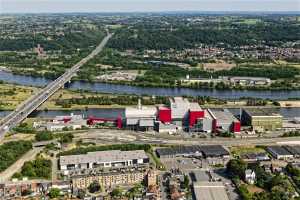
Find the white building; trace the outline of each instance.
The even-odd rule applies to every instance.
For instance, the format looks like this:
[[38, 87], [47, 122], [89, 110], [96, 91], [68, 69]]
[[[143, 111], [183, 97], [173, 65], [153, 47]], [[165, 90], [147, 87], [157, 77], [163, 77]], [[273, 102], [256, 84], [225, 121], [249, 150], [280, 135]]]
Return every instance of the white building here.
[[125, 111], [126, 127], [129, 128], [136, 130], [145, 130], [153, 129], [154, 127], [154, 122], [156, 119], [157, 112], [157, 108], [153, 106], [145, 107], [141, 105], [140, 100], [139, 103], [137, 107], [126, 107]]
[[249, 184], [254, 184], [255, 183], [256, 175], [254, 171], [250, 169], [246, 169], [248, 170], [245, 170], [245, 181]]
[[149, 158], [143, 150], [129, 151], [112, 150], [110, 151], [105, 151], [89, 152], [86, 154], [76, 155], [60, 156], [59, 162], [60, 168], [65, 173], [63, 174], [68, 174], [68, 171], [84, 169], [101, 168], [123, 167], [127, 167], [140, 165], [149, 163]]

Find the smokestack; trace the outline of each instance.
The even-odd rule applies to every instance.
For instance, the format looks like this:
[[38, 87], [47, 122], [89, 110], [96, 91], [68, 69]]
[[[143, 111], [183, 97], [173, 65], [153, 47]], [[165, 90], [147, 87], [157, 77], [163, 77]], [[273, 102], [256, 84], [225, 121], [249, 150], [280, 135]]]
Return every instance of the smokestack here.
[[138, 109], [140, 109], [141, 111], [142, 107], [141, 100], [139, 97], [138, 102]]

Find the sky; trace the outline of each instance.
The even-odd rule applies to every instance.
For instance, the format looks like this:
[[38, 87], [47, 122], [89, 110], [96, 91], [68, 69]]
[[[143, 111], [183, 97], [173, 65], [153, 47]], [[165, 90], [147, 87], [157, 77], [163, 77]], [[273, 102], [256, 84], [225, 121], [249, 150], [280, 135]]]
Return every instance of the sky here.
[[175, 11], [300, 11], [300, 0], [0, 0], [0, 13], [35, 13], [52, 12], [56, 13], [65, 12], [136, 12], [136, 11], [140, 12]]

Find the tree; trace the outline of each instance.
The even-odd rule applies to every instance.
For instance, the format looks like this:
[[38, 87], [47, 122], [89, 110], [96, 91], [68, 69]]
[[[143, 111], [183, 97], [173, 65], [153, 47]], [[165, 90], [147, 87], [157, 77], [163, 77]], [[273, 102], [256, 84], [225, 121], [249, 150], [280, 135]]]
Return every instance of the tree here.
[[48, 194], [51, 199], [58, 198], [60, 195], [60, 191], [61, 193], [60, 189], [56, 188], [52, 188], [49, 193], [50, 194]]
[[234, 160], [230, 160], [227, 164], [227, 169], [228, 173], [229, 173], [233, 176], [237, 176], [241, 179], [245, 178], [244, 177], [245, 170], [247, 169], [247, 162], [246, 164], [243, 160], [239, 159], [232, 159]]
[[123, 190], [119, 187], [117, 187], [113, 189], [111, 193], [111, 196], [114, 198], [118, 198], [122, 197], [123, 193]]
[[101, 191], [101, 187], [99, 183], [97, 181], [93, 181], [89, 186], [88, 189], [90, 193], [94, 193], [100, 191]]
[[38, 141], [48, 141], [53, 139], [53, 136], [51, 132], [47, 131], [42, 131], [44, 132], [40, 132], [36, 134], [35, 139]]
[[74, 137], [72, 133], [64, 133], [66, 134], [62, 134], [60, 138], [61, 143], [68, 143], [72, 142], [73, 138]]
[[189, 187], [189, 178], [186, 174], [184, 177], [184, 181], [183, 182], [184, 188], [188, 189]]
[[86, 193], [85, 192], [83, 189], [78, 189], [77, 196], [79, 199], [84, 199]]

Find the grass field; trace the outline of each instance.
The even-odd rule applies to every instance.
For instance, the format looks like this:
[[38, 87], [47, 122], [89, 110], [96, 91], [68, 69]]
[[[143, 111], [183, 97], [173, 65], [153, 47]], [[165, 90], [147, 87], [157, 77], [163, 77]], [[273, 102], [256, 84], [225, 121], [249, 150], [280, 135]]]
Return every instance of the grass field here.
[[34, 92], [38, 91], [38, 89], [36, 88], [31, 87], [17, 86], [10, 84], [0, 84], [0, 108], [3, 110], [10, 110], [14, 109], [22, 102], [31, 96]]
[[239, 146], [237, 147], [231, 147], [230, 150], [233, 155], [237, 155], [239, 156], [243, 154], [250, 153], [257, 153], [264, 152], [266, 151], [262, 148], [253, 146]]

